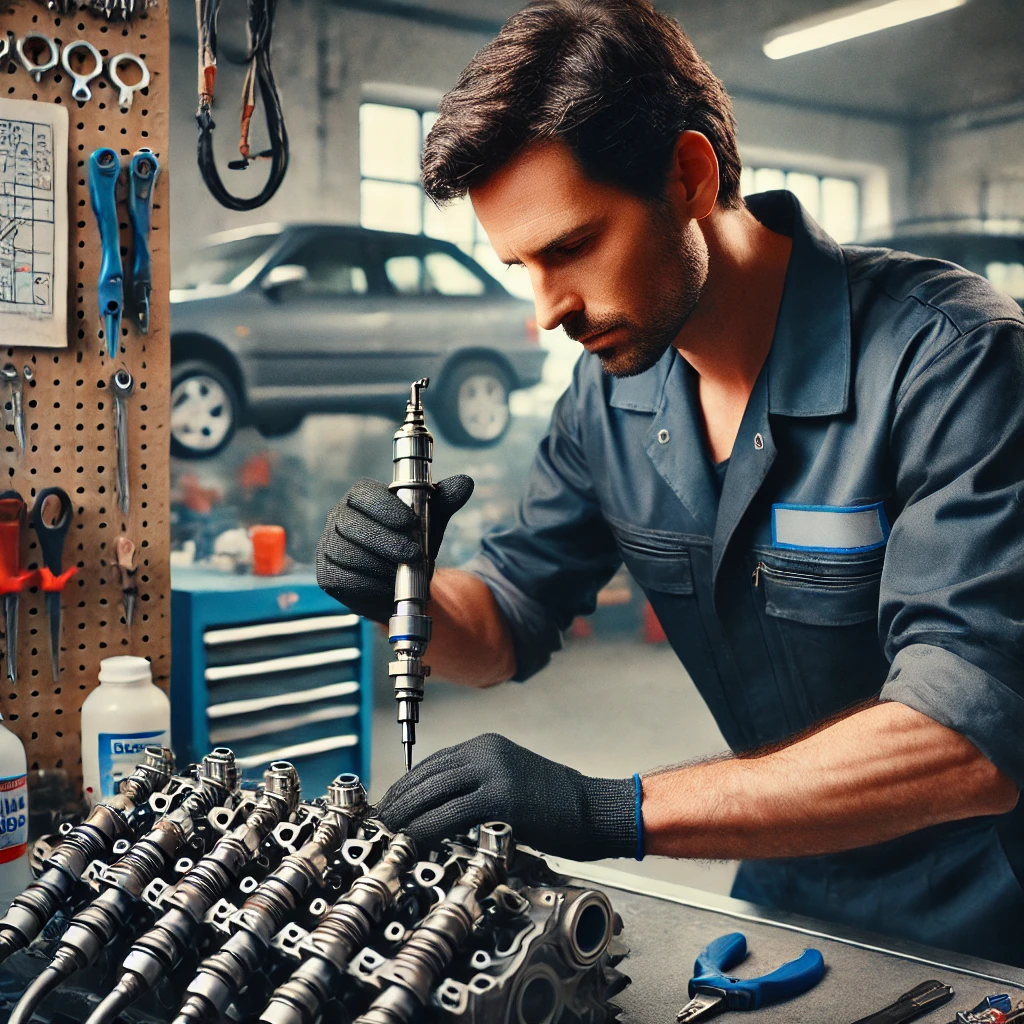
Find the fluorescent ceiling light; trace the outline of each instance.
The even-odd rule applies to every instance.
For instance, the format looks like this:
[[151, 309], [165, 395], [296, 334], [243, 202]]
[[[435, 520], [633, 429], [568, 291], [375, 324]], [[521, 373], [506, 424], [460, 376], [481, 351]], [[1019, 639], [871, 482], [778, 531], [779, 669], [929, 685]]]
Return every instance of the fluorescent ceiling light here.
[[772, 59], [779, 59], [816, 49], [934, 15], [962, 6], [968, 0], [892, 0], [880, 3], [876, 0], [843, 7], [795, 23], [775, 31], [768, 36], [763, 48], [765, 54]]

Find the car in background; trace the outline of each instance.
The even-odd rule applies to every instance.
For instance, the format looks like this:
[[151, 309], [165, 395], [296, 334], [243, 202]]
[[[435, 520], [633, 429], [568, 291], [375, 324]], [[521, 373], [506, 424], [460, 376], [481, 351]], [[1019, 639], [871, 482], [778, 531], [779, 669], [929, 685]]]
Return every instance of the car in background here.
[[1024, 308], [1024, 234], [1014, 233], [998, 234], [965, 229], [952, 222], [912, 223], [898, 226], [891, 236], [869, 243], [955, 263], [991, 281], [996, 287], [1010, 295]]
[[224, 449], [239, 426], [252, 423], [267, 437], [289, 433], [310, 413], [369, 413], [400, 417], [412, 381], [425, 376], [432, 380], [424, 400], [440, 433], [448, 442], [468, 448], [495, 445], [509, 428], [509, 393], [539, 383], [547, 352], [540, 347], [532, 303], [514, 297], [481, 266], [451, 243], [426, 237], [338, 225], [294, 224], [254, 227], [213, 236], [172, 287], [171, 388], [171, 445], [174, 456], [196, 459], [210, 457]]

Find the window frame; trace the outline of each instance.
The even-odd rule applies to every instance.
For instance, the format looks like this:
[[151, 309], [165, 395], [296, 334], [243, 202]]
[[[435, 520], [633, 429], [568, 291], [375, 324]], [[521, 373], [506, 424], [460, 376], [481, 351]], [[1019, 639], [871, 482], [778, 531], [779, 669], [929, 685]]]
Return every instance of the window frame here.
[[255, 287], [260, 287], [267, 274], [276, 267], [292, 263], [297, 252], [306, 245], [315, 242], [317, 238], [342, 238], [353, 241], [362, 260], [362, 265], [367, 277], [367, 288], [365, 292], [338, 293], [326, 292], [301, 293], [302, 301], [360, 301], [373, 298], [379, 299], [385, 293], [381, 286], [382, 264], [373, 241], [358, 228], [354, 230], [347, 226], [315, 225], [288, 232], [289, 237], [280, 245], [254, 281]]

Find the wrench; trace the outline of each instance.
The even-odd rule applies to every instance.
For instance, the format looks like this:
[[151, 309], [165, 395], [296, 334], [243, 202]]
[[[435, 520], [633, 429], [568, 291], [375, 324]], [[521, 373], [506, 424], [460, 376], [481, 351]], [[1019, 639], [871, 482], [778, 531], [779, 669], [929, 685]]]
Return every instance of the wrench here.
[[[57, 45], [54, 40], [40, 32], [29, 32], [16, 40], [16, 51], [22, 65], [37, 83], [41, 83], [42, 75], [57, 66], [59, 59], [59, 53]], [[36, 40], [41, 42], [48, 51], [50, 56], [38, 64], [35, 63], [26, 51], [26, 44]]]
[[[91, 99], [92, 93], [89, 84], [92, 80], [101, 74], [103, 69], [103, 58], [97, 49], [88, 41], [84, 39], [78, 39], [64, 46], [62, 56], [62, 66], [71, 78], [73, 83], [71, 92], [72, 98], [78, 102], [87, 102]], [[76, 49], [84, 49], [91, 55], [95, 62], [94, 68], [90, 72], [76, 73], [70, 64], [70, 54]]]
[[128, 516], [130, 504], [128, 470], [128, 417], [127, 402], [134, 390], [134, 381], [127, 369], [121, 368], [111, 377], [111, 387], [115, 404], [115, 422], [117, 457], [117, 479], [119, 508], [123, 516]]
[[0, 371], [0, 377], [10, 389], [11, 395], [11, 407], [14, 432], [21, 452], [25, 451], [25, 437], [23, 407], [23, 386], [21, 377], [13, 364], [6, 364]]

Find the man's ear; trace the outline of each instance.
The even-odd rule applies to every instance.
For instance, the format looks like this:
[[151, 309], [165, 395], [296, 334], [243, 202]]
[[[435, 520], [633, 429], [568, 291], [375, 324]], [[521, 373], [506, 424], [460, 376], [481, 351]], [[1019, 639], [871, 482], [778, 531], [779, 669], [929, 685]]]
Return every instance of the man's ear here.
[[680, 134], [673, 151], [666, 182], [666, 192], [679, 212], [689, 219], [700, 220], [708, 216], [715, 206], [719, 188], [719, 169], [717, 157], [713, 147], [705, 135], [697, 131], [687, 130]]

